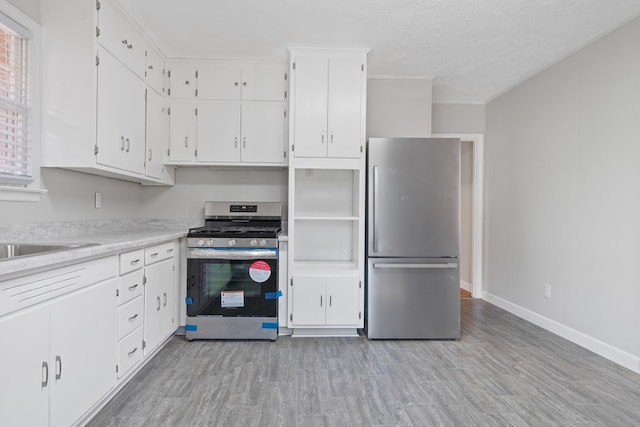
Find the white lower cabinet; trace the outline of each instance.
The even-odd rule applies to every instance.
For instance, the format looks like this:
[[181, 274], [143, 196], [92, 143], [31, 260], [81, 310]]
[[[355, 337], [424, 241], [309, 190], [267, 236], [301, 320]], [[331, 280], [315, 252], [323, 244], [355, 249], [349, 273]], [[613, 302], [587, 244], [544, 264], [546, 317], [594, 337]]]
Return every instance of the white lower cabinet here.
[[290, 315], [291, 327], [310, 326], [349, 326], [358, 327], [362, 314], [359, 309], [360, 305], [361, 283], [358, 276], [333, 276], [313, 275], [307, 276], [302, 275], [292, 277], [292, 307]]
[[115, 304], [116, 279], [114, 278], [63, 296], [50, 303], [30, 308], [0, 320], [0, 334], [6, 344], [0, 354], [0, 365], [7, 367], [0, 383], [0, 417], [3, 425], [20, 426], [68, 426], [73, 424], [116, 384], [116, 375], [114, 363], [117, 338]]
[[173, 258], [171, 258], [146, 267], [145, 299], [144, 304], [145, 309], [144, 316], [144, 354], [146, 355], [157, 347], [167, 336], [175, 331], [173, 314], [174, 294], [173, 289], [175, 280], [173, 280], [174, 270]]

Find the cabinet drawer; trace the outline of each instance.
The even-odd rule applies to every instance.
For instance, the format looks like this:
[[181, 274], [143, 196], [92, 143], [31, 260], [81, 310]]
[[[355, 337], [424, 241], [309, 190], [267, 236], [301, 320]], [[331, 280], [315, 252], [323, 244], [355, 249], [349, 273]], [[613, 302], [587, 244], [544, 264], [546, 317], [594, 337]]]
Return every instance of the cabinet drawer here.
[[132, 272], [120, 278], [118, 296], [119, 294], [119, 305], [122, 305], [136, 297], [142, 295], [143, 289], [143, 283], [144, 275], [142, 269]]
[[144, 305], [144, 301], [142, 297], [139, 297], [118, 308], [119, 319], [118, 334], [118, 338], [121, 339], [134, 330], [142, 325]]
[[125, 274], [129, 272], [134, 271], [143, 267], [144, 252], [143, 248], [138, 250], [129, 252], [120, 255], [120, 275]]
[[142, 359], [143, 328], [140, 327], [118, 343], [118, 378], [122, 377], [125, 374]]
[[161, 260], [167, 259], [172, 257], [174, 253], [174, 246], [173, 242], [168, 242], [163, 244], [157, 245], [150, 247], [144, 249], [145, 265], [152, 264]]

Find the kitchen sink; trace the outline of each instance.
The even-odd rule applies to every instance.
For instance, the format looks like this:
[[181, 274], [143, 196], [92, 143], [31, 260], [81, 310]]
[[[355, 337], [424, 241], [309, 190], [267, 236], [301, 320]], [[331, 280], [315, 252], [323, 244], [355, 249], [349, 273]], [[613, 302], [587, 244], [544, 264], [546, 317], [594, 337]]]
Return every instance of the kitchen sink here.
[[0, 243], [0, 261], [20, 257], [44, 254], [49, 253], [98, 245], [94, 243], [67, 244], [57, 243]]

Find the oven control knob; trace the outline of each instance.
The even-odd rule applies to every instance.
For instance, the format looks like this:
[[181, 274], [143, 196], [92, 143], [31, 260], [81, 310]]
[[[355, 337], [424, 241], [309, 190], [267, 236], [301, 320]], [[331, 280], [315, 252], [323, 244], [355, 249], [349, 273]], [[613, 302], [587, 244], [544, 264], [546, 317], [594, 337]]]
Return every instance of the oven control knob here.
[[203, 239], [199, 239], [197, 242], [198, 246], [203, 246], [205, 243]]
[[257, 240], [253, 239], [255, 240], [251, 240], [250, 245], [253, 247], [257, 246], [258, 244]]
[[262, 239], [264, 240], [261, 240], [259, 244], [261, 245], [259, 246], [264, 246], [262, 247], [266, 246], [267, 243], [266, 240]]
[[210, 247], [214, 245], [214, 241], [213, 239], [209, 239], [207, 242], [207, 245]]
[[228, 245], [231, 247], [236, 245], [236, 240], [234, 239], [232, 239], [228, 241]]

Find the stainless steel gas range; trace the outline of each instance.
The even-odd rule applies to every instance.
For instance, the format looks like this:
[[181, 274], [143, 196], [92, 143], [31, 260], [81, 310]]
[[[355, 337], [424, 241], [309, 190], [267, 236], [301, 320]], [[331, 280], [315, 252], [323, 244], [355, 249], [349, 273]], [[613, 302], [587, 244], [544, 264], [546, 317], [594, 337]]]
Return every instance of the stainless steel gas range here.
[[278, 332], [278, 258], [277, 239], [282, 223], [282, 203], [262, 202], [258, 203], [236, 202], [205, 202], [205, 227], [191, 229], [187, 236], [187, 313], [186, 336], [187, 340], [200, 339], [263, 339], [276, 340]]

